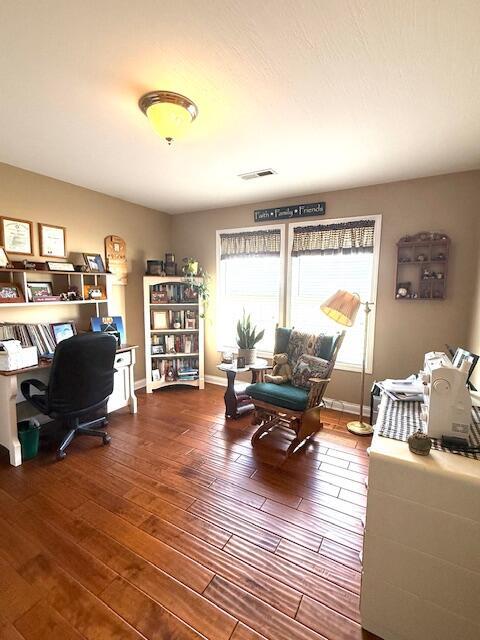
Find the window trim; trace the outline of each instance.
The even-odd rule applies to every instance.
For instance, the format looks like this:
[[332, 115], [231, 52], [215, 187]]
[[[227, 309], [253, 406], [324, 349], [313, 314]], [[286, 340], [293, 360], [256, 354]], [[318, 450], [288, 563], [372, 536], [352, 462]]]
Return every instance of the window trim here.
[[[375, 220], [374, 237], [374, 248], [373, 255], [374, 259], [372, 273], [372, 299], [368, 301], [373, 303], [372, 309], [369, 315], [369, 321], [367, 341], [366, 373], [372, 374], [373, 369], [375, 332], [379, 267], [382, 214], [373, 214], [332, 219], [292, 222], [288, 224], [288, 253], [287, 258], [285, 304], [285, 308], [286, 326], [291, 326], [291, 311], [290, 304], [292, 288], [292, 257], [291, 252], [293, 244], [294, 227], [316, 226], [360, 220]], [[351, 363], [335, 363], [335, 369], [348, 371], [361, 372], [362, 366]], [[363, 305], [358, 313], [363, 313]]]
[[[227, 234], [276, 229], [280, 231], [280, 276], [279, 299], [279, 324], [283, 325], [284, 312], [286, 299], [285, 294], [286, 289], [285, 284], [285, 252], [286, 248], [285, 243], [285, 224], [272, 224], [270, 225], [259, 225], [247, 227], [222, 229], [223, 230], [216, 230], [216, 290], [215, 303], [216, 307], [215, 314], [216, 327], [219, 326], [220, 315], [219, 296], [218, 294], [220, 286], [221, 271], [220, 248], [220, 234]], [[216, 347], [218, 354], [229, 348], [219, 342], [219, 332], [216, 330]], [[272, 358], [274, 351], [257, 351], [258, 357]]]

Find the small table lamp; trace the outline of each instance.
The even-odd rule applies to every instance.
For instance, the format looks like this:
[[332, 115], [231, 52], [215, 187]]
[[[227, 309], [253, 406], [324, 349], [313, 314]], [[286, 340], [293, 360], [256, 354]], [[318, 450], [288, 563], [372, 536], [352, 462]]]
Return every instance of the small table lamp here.
[[347, 292], [349, 291], [339, 290], [321, 305], [321, 309], [325, 314], [336, 322], [344, 326], [349, 327], [353, 326], [360, 305], [363, 304], [365, 308], [365, 324], [362, 365], [361, 384], [360, 414], [359, 421], [352, 421], [347, 424], [347, 429], [352, 433], [359, 435], [371, 435], [373, 432], [373, 427], [363, 421], [364, 389], [366, 361], [367, 338], [368, 332], [368, 315], [371, 310], [371, 303], [366, 302], [362, 303], [358, 294]]

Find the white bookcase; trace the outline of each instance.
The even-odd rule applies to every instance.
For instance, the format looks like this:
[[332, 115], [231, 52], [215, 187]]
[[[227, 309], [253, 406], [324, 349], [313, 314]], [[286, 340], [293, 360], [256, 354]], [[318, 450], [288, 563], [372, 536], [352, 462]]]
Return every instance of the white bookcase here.
[[[146, 388], [148, 394], [157, 389], [170, 386], [181, 385], [204, 389], [204, 334], [203, 301], [182, 276], [144, 276], [144, 312], [145, 332]], [[195, 278], [199, 284], [203, 279]]]

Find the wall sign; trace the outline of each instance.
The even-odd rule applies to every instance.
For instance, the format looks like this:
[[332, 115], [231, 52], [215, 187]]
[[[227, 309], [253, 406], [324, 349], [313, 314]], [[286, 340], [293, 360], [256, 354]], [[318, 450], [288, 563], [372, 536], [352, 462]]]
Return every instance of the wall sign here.
[[254, 210], [254, 218], [255, 222], [262, 222], [274, 220], [280, 220], [304, 217], [325, 215], [326, 211], [326, 202], [317, 202], [319, 203], [300, 204], [283, 207], [258, 210]]

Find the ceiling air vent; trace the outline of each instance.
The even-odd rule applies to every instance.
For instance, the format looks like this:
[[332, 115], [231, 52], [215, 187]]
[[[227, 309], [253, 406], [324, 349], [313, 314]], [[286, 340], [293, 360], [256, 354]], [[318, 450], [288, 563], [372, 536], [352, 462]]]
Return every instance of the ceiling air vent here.
[[261, 170], [247, 173], [243, 174], [240, 174], [239, 177], [244, 180], [250, 180], [276, 174], [276, 171], [275, 171], [271, 169], [263, 169], [265, 170]]

